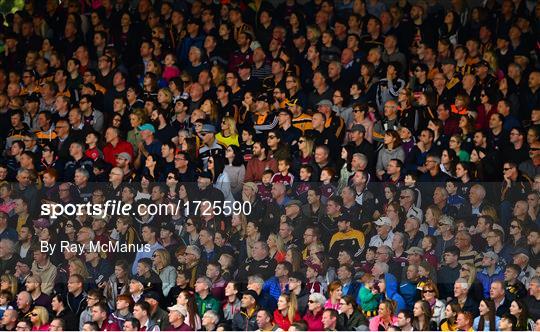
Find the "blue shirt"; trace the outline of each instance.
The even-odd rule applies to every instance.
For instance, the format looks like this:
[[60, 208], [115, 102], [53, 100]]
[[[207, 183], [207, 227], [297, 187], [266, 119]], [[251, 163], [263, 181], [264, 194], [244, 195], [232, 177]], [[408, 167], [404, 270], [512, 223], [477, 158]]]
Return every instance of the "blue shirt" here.
[[[489, 321], [487, 320], [484, 321], [484, 327], [483, 331], [499, 330], [499, 326], [500, 318], [497, 316], [495, 316], [495, 325], [496, 325], [494, 329], [491, 329], [489, 325]], [[479, 316], [475, 318], [473, 324], [473, 329], [476, 331], [478, 331], [478, 327], [480, 318], [480, 316]]]

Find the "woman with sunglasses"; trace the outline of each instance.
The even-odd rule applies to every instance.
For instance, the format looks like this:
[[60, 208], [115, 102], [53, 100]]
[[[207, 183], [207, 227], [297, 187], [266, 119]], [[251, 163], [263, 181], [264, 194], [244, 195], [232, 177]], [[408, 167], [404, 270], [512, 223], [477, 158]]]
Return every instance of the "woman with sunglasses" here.
[[496, 100], [495, 96], [487, 91], [483, 89], [480, 93], [480, 103], [477, 107], [477, 117], [475, 122], [475, 129], [480, 130], [488, 129], [489, 128], [488, 124], [490, 119], [493, 114], [497, 113]]
[[422, 288], [422, 300], [428, 304], [430, 308], [431, 312], [431, 321], [435, 323], [437, 327], [445, 317], [445, 306], [444, 302], [438, 299], [439, 295], [438, 289], [436, 285], [433, 281], [427, 281]]
[[[364, 136], [367, 141], [371, 143], [373, 140], [373, 135], [372, 137], [374, 123], [369, 114], [369, 110], [367, 104], [354, 104], [352, 107], [352, 113], [353, 117], [352, 122], [348, 128], [349, 130], [355, 125], [361, 124], [365, 127], [365, 132]], [[347, 141], [351, 141], [349, 137], [347, 137]]]
[[32, 331], [48, 331], [49, 329], [49, 314], [46, 308], [42, 306], [35, 306], [34, 308], [29, 315], [31, 323], [32, 323]]
[[303, 317], [303, 319], [306, 323], [309, 331], [320, 331], [324, 330], [322, 319], [324, 308], [324, 303], [326, 302], [326, 298], [320, 293], [313, 293], [309, 296], [308, 305], [308, 309], [306, 313]]
[[524, 234], [528, 234], [528, 230], [524, 226], [520, 220], [516, 218], [512, 218], [510, 224], [509, 232], [508, 245], [514, 248], [519, 248], [523, 247], [523, 248], [527, 247], [527, 236]]
[[171, 264], [171, 258], [169, 252], [165, 249], [157, 249], [152, 256], [153, 269], [159, 276], [162, 282], [162, 291], [164, 296], [166, 297], [171, 289], [176, 283], [176, 270]]
[[197, 226], [197, 217], [189, 217], [186, 221], [180, 235], [180, 239], [182, 240], [185, 245], [199, 245], [199, 236]]
[[468, 295], [478, 302], [483, 298], [483, 288], [482, 284], [476, 279], [477, 271], [474, 265], [470, 263], [465, 263], [461, 265], [459, 277], [467, 281], [469, 288]]
[[234, 118], [230, 116], [224, 116], [221, 121], [221, 130], [215, 136], [218, 143], [226, 147], [232, 145], [239, 146], [239, 135], [238, 135], [236, 122]]

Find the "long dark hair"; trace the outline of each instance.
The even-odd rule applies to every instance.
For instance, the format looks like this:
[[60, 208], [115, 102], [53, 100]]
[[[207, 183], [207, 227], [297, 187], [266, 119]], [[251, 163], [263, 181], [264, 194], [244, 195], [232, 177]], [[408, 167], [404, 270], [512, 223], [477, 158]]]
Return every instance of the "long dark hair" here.
[[513, 302], [515, 302], [522, 311], [520, 315], [518, 316], [513, 316], [516, 317], [517, 323], [515, 327], [515, 330], [527, 330], [528, 318], [529, 316], [527, 307], [521, 299], [514, 299]]
[[[495, 315], [496, 313], [496, 309], [494, 301], [491, 299], [482, 299], [484, 300], [480, 301], [485, 303], [489, 310], [488, 317], [490, 330], [494, 330], [496, 325]], [[485, 321], [486, 319], [484, 316], [480, 315], [478, 327], [479, 332], [484, 330]]]
[[214, 164], [214, 168], [212, 174], [212, 182], [216, 184], [217, 178], [218, 180], [219, 175], [223, 173], [225, 166], [225, 160], [222, 156], [215, 155], [210, 157], [213, 159]]
[[425, 326], [420, 326], [420, 323], [417, 317], [414, 317], [413, 320], [412, 324], [415, 330], [430, 330], [430, 328], [429, 328], [432, 315], [431, 307], [429, 303], [428, 302], [424, 300], [420, 300], [415, 303], [420, 305], [423, 311], [424, 323]]
[[[230, 145], [229, 148], [233, 149], [234, 157], [231, 164], [230, 162], [231, 167], [232, 166], [239, 166], [243, 165], [244, 159], [243, 161], [243, 156], [241, 150], [238, 146], [234, 145]], [[227, 164], [229, 164], [228, 160], [227, 159]]]

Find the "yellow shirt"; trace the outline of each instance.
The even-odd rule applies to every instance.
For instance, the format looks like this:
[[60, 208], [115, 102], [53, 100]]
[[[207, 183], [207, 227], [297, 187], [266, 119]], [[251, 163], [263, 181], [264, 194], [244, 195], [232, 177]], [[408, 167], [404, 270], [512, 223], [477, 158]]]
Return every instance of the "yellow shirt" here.
[[221, 132], [216, 134], [216, 139], [218, 143], [226, 147], [230, 145], [234, 145], [239, 146], [239, 138], [238, 134], [231, 135], [226, 137], [222, 135], [222, 133]]

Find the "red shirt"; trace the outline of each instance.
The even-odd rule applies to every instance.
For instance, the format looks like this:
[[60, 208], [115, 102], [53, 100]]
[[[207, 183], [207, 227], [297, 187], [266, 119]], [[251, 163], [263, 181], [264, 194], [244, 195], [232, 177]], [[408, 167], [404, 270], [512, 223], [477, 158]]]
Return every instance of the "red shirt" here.
[[119, 325], [115, 322], [111, 320], [107, 320], [105, 321], [104, 321], [101, 327], [100, 331], [120, 331], [122, 330]]
[[300, 316], [297, 311], [292, 322], [290, 322], [288, 316], [283, 316], [279, 311], [277, 308], [274, 312], [274, 321], [282, 330], [287, 331], [293, 322], [295, 322], [302, 320]]
[[131, 156], [132, 160], [134, 155], [133, 150], [132, 144], [126, 141], [119, 140], [116, 146], [113, 147], [112, 144], [109, 143], [103, 148], [104, 160], [108, 163], [115, 167], [117, 166], [116, 161], [116, 155], [123, 152], [127, 152]]

